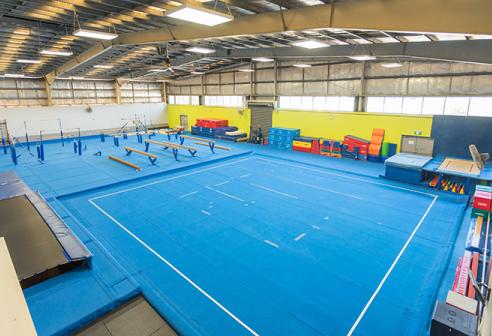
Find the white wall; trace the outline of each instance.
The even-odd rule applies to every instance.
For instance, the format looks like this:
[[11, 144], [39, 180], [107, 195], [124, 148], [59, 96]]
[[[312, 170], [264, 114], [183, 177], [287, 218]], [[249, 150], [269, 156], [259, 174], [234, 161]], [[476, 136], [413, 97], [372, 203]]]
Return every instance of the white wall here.
[[[25, 135], [24, 121], [27, 121], [28, 131], [28, 135], [39, 135], [39, 131], [43, 129], [43, 134], [57, 133], [59, 128], [57, 119], [61, 119], [63, 129], [66, 130], [80, 128], [82, 132], [88, 132], [94, 130], [117, 128], [123, 127], [125, 121], [121, 119], [134, 119], [135, 115], [143, 122], [145, 116], [147, 126], [167, 124], [168, 120], [165, 103], [135, 103], [137, 104], [103, 105], [97, 105], [91, 106], [93, 112], [86, 112], [87, 106], [62, 106], [38, 107], [0, 108], [0, 120], [6, 119], [9, 132], [11, 136], [20, 137]], [[131, 121], [128, 126], [132, 125]]]

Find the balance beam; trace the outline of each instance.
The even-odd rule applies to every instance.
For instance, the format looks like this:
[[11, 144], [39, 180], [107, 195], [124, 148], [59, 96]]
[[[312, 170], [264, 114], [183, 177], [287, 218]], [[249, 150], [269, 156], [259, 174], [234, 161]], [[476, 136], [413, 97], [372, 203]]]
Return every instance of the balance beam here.
[[[229, 151], [232, 149], [230, 148], [217, 145], [215, 145], [214, 148], [220, 149], [224, 150]], [[209, 146], [209, 144], [204, 142], [193, 142], [196, 144], [204, 146]]]
[[202, 142], [207, 143], [212, 153], [214, 153], [215, 141], [213, 140], [197, 137], [184, 135], [180, 135], [180, 144], [183, 145], [185, 139], [196, 140]]
[[161, 146], [165, 149], [171, 148], [176, 161], [178, 160], [177, 158], [178, 150], [181, 149], [187, 149], [189, 152], [193, 157], [196, 155], [197, 149], [193, 147], [177, 144], [169, 142], [161, 142], [150, 140], [145, 140], [145, 144], [146, 146], [145, 151], [148, 152], [150, 143], [151, 144], [155, 144]]
[[141, 169], [140, 167], [134, 164], [127, 161], [126, 161], [114, 156], [108, 156], [108, 159], [118, 162], [133, 168], [137, 171], [140, 171]]
[[129, 147], [124, 147], [127, 156], [128, 156], [133, 152], [142, 155], [147, 156], [151, 164], [155, 165], [157, 158], [157, 156], [153, 154], [133, 148]]
[[182, 134], [180, 130], [170, 129], [161, 129], [157, 131], [159, 132], [158, 133], [165, 135], [167, 135], [169, 141], [171, 139], [171, 135], [174, 135], [176, 140], [177, 138], [178, 140], [178, 135]]

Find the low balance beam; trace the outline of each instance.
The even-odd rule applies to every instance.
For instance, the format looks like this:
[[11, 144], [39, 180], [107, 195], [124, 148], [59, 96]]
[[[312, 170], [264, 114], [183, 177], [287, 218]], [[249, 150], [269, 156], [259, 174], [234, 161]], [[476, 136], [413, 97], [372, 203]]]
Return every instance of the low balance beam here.
[[[230, 148], [217, 145], [215, 145], [214, 148], [220, 149], [224, 150], [229, 151], [232, 149]], [[194, 142], [195, 144], [203, 146], [209, 146], [209, 144], [205, 142]]]
[[184, 135], [180, 135], [180, 144], [183, 145], [185, 139], [196, 140], [202, 142], [207, 143], [212, 153], [214, 153], [215, 141], [213, 140], [197, 137]]
[[146, 147], [145, 151], [148, 152], [150, 144], [155, 144], [161, 146], [165, 149], [171, 148], [174, 156], [177, 161], [177, 157], [178, 151], [180, 149], [187, 149], [192, 156], [194, 157], [197, 153], [197, 149], [193, 147], [177, 144], [169, 142], [161, 142], [150, 140], [145, 140]]
[[157, 158], [157, 156], [153, 154], [133, 148], [129, 147], [124, 147], [127, 156], [128, 156], [133, 152], [148, 157], [149, 161], [151, 162], [151, 164], [155, 165]]
[[180, 130], [168, 129], [161, 129], [157, 131], [159, 132], [158, 133], [165, 135], [169, 138], [167, 139], [170, 140], [171, 139], [171, 135], [174, 135], [176, 140], [177, 138], [178, 140], [178, 135], [182, 134]]
[[134, 164], [127, 161], [126, 161], [114, 156], [108, 156], [108, 159], [118, 162], [133, 168], [137, 171], [140, 171], [141, 169], [140, 167]]

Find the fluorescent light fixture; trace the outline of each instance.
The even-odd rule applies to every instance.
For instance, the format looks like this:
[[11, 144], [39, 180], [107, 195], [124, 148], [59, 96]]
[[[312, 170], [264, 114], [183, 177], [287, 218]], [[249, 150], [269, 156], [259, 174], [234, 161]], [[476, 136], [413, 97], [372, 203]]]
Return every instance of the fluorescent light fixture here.
[[354, 60], [361, 61], [375, 60], [376, 58], [376, 57], [369, 55], [357, 55], [353, 56], [350, 56], [348, 57]]
[[68, 50], [59, 50], [45, 49], [40, 51], [40, 53], [44, 55], [64, 56], [72, 56], [73, 54], [73, 52]]
[[75, 80], [83, 80], [87, 79], [85, 77], [77, 76], [72, 76], [74, 77], [70, 77], [70, 79]]
[[95, 30], [81, 29], [76, 29], [78, 30], [74, 31], [73, 35], [81, 37], [85, 37], [95, 39], [107, 40], [111, 40], [117, 37], [118, 37], [118, 35], [113, 33], [96, 31]]
[[235, 18], [233, 16], [229, 15], [205, 8], [188, 4], [186, 4], [177, 8], [166, 13], [166, 16], [190, 22], [209, 26], [213, 26], [221, 24], [227, 22], [231, 21]]
[[387, 68], [396, 68], [404, 66], [400, 63], [392, 62], [388, 63], [382, 63], [381, 66]]
[[4, 74], [4, 77], [7, 78], [20, 78], [24, 77], [24, 74], [17, 74], [8, 73]]
[[474, 40], [485, 40], [492, 39], [492, 35], [470, 35], [470, 38]]
[[30, 35], [30, 30], [22, 28], [18, 29], [17, 29], [12, 32], [15, 34], [26, 35]]
[[430, 39], [424, 35], [408, 35], [406, 36], [402, 36], [409, 42], [426, 42], [430, 41]]
[[368, 40], [361, 38], [356, 38], [352, 39], [348, 39], [347, 41], [355, 44], [372, 44], [372, 42]]
[[111, 69], [114, 67], [111, 65], [94, 65], [94, 68], [103, 69]]
[[314, 49], [326, 47], [329, 47], [330, 45], [324, 42], [316, 40], [302, 40], [294, 42], [293, 41], [292, 45], [309, 49]]
[[435, 38], [440, 41], [447, 41], [462, 40], [466, 40], [466, 38], [464, 35], [454, 34], [434, 34]]
[[160, 69], [156, 68], [154, 69], [149, 69], [148, 72], [162, 72], [166, 70], [167, 69]]
[[380, 37], [376, 38], [377, 41], [381, 43], [397, 43], [400, 41], [395, 38], [388, 36], [384, 37]]
[[253, 72], [256, 70], [250, 69], [241, 69], [238, 71], [243, 72]]
[[192, 71], [191, 70], [191, 74], [198, 75], [204, 75], [205, 73], [206, 72]]
[[39, 60], [34, 60], [22, 59], [18, 59], [17, 62], [19, 63], [34, 64], [38, 64], [42, 62]]
[[184, 50], [191, 52], [202, 54], [206, 54], [215, 52], [215, 49], [200, 47], [191, 47]]
[[307, 64], [295, 64], [292, 66], [296, 67], [301, 68], [309, 68], [313, 65]]
[[167, 11], [166, 10], [166, 9], [151, 5], [150, 4], [149, 8], [155, 10], [163, 12]]
[[251, 59], [254, 61], [259, 62], [273, 62], [274, 60], [275, 59], [264, 57], [256, 57]]

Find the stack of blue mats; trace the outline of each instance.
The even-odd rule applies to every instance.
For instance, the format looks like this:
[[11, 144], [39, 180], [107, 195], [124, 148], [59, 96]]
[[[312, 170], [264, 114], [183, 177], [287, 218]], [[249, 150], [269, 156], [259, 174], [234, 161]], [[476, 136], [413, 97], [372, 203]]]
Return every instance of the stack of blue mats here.
[[280, 149], [285, 149], [292, 150], [293, 137], [300, 136], [300, 129], [285, 128], [278, 127], [274, 128], [273, 127], [269, 129], [268, 144], [270, 147], [274, 147]]
[[216, 128], [215, 131], [215, 135], [218, 136], [222, 136], [226, 135], [226, 132], [233, 132], [238, 130], [238, 128], [237, 127], [233, 127], [229, 126], [230, 127], [224, 127]]
[[192, 126], [192, 131], [190, 132], [194, 135], [198, 135], [201, 136], [214, 138], [215, 136], [216, 129], [215, 128], [211, 128], [198, 126]]

